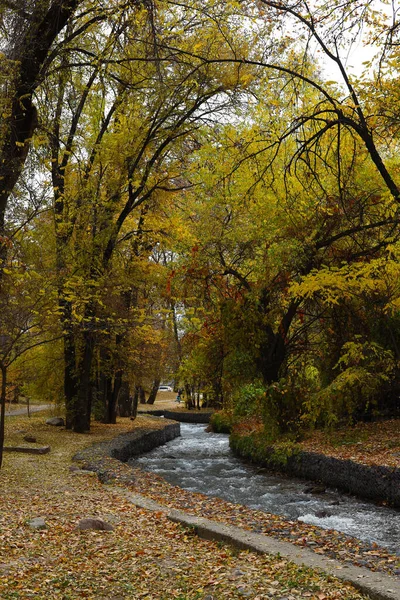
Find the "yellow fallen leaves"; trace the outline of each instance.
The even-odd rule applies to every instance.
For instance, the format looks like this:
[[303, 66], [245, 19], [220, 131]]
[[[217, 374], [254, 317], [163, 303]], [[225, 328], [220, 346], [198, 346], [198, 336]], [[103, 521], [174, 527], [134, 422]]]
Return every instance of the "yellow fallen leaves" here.
[[[153, 513], [133, 507], [123, 496], [90, 476], [75, 477], [69, 470], [71, 456], [83, 446], [117, 434], [128, 425], [126, 421], [115, 427], [95, 426], [91, 434], [78, 436], [59, 430], [55, 432], [42, 424], [43, 418], [38, 416], [25, 425], [47, 444], [51, 441], [53, 453], [32, 459], [27, 455], [7, 456], [0, 477], [1, 494], [0, 505], [0, 599], [76, 600], [82, 598], [101, 600], [121, 599], [170, 600], [203, 600], [207, 597], [222, 599], [286, 597], [292, 599], [310, 598], [314, 600], [360, 600], [363, 596], [351, 588], [307, 569], [301, 569], [283, 559], [233, 550], [215, 543], [199, 539], [195, 535], [166, 519], [163, 513]], [[88, 515], [113, 523], [114, 531], [78, 531], [75, 524]], [[30, 528], [27, 521], [36, 516], [44, 517], [48, 529], [39, 531]], [[14, 426], [10, 436], [18, 437], [17, 431], [23, 428]]]

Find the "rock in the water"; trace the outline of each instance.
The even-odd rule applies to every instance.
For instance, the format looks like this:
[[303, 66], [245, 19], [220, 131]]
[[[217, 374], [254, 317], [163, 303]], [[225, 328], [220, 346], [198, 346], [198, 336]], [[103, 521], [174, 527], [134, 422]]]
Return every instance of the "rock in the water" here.
[[318, 494], [322, 494], [325, 493], [326, 489], [324, 486], [320, 486], [316, 485], [317, 486], [311, 486], [304, 489], [304, 493]]
[[31, 443], [36, 443], [37, 441], [36, 437], [30, 435], [26, 435], [23, 437], [24, 441]]
[[317, 516], [319, 518], [326, 518], [332, 516], [332, 515], [333, 514], [328, 511], [325, 510], [315, 511], [315, 516]]
[[65, 424], [64, 419], [60, 417], [54, 417], [46, 420], [46, 424], [54, 426], [64, 426]]
[[47, 527], [44, 518], [40, 517], [36, 517], [36, 518], [31, 519], [28, 523], [29, 526], [34, 529], [47, 529]]
[[77, 528], [80, 530], [90, 530], [107, 531], [111, 531], [115, 529], [111, 524], [106, 522], [101, 519], [97, 518], [84, 518], [79, 521]]

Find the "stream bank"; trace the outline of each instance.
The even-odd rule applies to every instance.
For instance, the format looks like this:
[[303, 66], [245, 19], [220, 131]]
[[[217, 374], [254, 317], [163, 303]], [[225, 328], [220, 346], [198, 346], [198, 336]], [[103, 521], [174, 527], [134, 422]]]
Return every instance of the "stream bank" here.
[[[393, 576], [396, 582], [400, 575], [400, 561], [398, 557], [378, 545], [365, 543], [334, 530], [324, 530], [314, 525], [253, 509], [243, 505], [189, 491], [170, 484], [157, 474], [145, 472], [140, 468], [135, 468], [111, 457], [112, 448], [136, 437], [136, 443], [150, 432], [147, 426], [133, 436], [129, 434], [124, 434], [109, 442], [94, 445], [76, 454], [74, 459], [81, 462], [81, 468], [96, 472], [102, 483], [118, 484], [127, 490], [139, 494], [168, 508], [183, 511], [188, 517], [191, 515], [213, 520], [222, 524], [231, 525], [275, 539], [290, 542], [299, 553], [302, 548], [307, 548], [323, 558], [339, 560], [345, 570], [351, 565], [365, 568], [368, 580], [370, 571], [380, 571]], [[158, 429], [166, 427], [170, 434], [178, 429], [169, 426], [179, 424], [166, 422], [154, 416], [150, 425]], [[387, 600], [394, 597], [390, 593], [370, 596]], [[151, 438], [155, 443], [157, 437], [162, 445], [163, 433]]]
[[268, 448], [258, 448], [256, 440], [250, 437], [242, 438], [230, 436], [230, 447], [235, 455], [254, 464], [272, 471], [282, 473], [290, 477], [297, 477], [314, 481], [353, 495], [361, 499], [365, 499], [391, 506], [395, 508], [400, 508], [400, 468], [377, 465], [368, 465], [350, 460], [345, 460], [322, 454], [301, 450], [295, 446], [285, 456], [272, 447]]

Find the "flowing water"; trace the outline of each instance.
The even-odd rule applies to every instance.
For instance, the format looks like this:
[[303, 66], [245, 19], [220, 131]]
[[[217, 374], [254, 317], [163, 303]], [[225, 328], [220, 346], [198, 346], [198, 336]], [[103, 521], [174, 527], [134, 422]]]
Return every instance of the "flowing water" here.
[[233, 456], [229, 448], [228, 436], [223, 434], [206, 433], [204, 424], [182, 424], [180, 437], [136, 459], [130, 460], [131, 464], [156, 473], [172, 484], [194, 492], [200, 492], [254, 508], [295, 519], [327, 529], [334, 529], [363, 540], [377, 543], [400, 555], [400, 512], [351, 497], [334, 490], [328, 490], [323, 494], [315, 495], [304, 491], [311, 483], [272, 474], [247, 464]]

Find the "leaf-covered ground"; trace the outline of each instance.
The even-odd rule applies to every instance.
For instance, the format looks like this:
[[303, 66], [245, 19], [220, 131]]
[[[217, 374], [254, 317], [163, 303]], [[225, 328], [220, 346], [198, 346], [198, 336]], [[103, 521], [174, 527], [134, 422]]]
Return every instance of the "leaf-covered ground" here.
[[[40, 456], [6, 453], [0, 476], [0, 599], [7, 600], [13, 598], [67, 599], [88, 598], [99, 600], [146, 599], [150, 600], [189, 599], [213, 600], [227, 598], [275, 599], [354, 600], [363, 598], [362, 594], [332, 578], [322, 576], [311, 570], [297, 567], [279, 557], [259, 556], [249, 552], [239, 552], [218, 544], [199, 539], [178, 525], [168, 521], [162, 513], [153, 513], [133, 507], [115, 488], [101, 484], [96, 476], [70, 470], [72, 456], [80, 449], [97, 441], [110, 438], [132, 427], [145, 426], [148, 421], [143, 416], [133, 423], [125, 419], [115, 426], [95, 425], [89, 435], [76, 435], [44, 424], [45, 415], [41, 413], [30, 418], [12, 417], [7, 422], [7, 445], [22, 443], [23, 432], [35, 435], [39, 445], [51, 445], [52, 453]], [[113, 524], [115, 529], [110, 532], [78, 531], [76, 527], [79, 520], [88, 516], [100, 517]], [[44, 517], [48, 529], [34, 530], [27, 522], [34, 517]], [[116, 470], [126, 471], [128, 466], [112, 461]], [[154, 479], [150, 487], [160, 482]], [[214, 509], [225, 507], [217, 503]]]
[[367, 465], [382, 465], [400, 468], [400, 419], [394, 419], [370, 423], [360, 423], [354, 426], [330, 433], [322, 432], [315, 432], [301, 444], [304, 449], [313, 452], [322, 453], [342, 459], [347, 459]]

